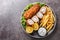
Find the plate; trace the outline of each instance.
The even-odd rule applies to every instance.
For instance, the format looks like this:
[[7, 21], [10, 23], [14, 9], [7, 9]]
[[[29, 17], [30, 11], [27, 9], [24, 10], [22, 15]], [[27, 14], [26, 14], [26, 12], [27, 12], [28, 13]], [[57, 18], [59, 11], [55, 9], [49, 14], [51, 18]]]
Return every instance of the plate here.
[[[29, 36], [33, 38], [44, 38], [50, 35], [54, 30], [56, 26], [56, 14], [54, 13], [54, 10], [49, 5], [45, 4], [47, 6], [51, 8], [52, 11], [52, 10], [55, 18], [55, 20], [53, 27], [47, 34], [46, 36], [39, 36], [37, 31], [31, 34], [26, 33], [26, 30], [23, 28], [22, 24], [21, 24], [22, 27], [24, 32], [25, 32], [25, 34], [27, 34]], [[33, 3], [32, 4], [35, 4], [36, 2]], [[24, 12], [25, 9], [22, 12]], [[21, 17], [23, 16], [21, 15]], [[31, 3], [30, 3], [31, 4]], [[42, 4], [43, 4], [43, 3]]]

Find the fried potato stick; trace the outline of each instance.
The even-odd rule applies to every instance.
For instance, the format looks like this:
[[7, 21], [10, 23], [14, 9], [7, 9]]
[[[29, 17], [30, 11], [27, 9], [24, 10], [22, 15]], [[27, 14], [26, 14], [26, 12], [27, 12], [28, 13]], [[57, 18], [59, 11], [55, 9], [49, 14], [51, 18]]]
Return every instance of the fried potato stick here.
[[54, 24], [50, 25], [49, 30], [48, 28], [48, 32], [52, 29], [53, 25]]

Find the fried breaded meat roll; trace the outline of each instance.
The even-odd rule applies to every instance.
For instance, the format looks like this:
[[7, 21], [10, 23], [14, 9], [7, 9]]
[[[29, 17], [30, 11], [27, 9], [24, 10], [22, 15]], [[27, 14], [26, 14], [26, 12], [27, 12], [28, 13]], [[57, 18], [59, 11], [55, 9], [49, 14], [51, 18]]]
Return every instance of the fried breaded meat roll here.
[[40, 5], [38, 4], [34, 4], [31, 8], [24, 13], [24, 17], [27, 19], [29, 19], [30, 18], [38, 12], [40, 8]]

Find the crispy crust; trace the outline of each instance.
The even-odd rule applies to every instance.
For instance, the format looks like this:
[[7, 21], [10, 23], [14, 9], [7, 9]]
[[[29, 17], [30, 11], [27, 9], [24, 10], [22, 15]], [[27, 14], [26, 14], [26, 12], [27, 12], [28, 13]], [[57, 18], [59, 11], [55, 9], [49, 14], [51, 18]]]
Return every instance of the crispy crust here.
[[29, 19], [30, 18], [38, 12], [40, 8], [40, 5], [36, 4], [34, 4], [31, 8], [24, 13], [24, 17], [27, 19]]

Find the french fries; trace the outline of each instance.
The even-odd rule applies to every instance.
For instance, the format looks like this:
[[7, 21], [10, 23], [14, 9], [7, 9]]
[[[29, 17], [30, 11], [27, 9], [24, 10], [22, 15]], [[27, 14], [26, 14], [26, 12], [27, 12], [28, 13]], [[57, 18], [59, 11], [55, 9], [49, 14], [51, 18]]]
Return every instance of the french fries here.
[[41, 21], [40, 27], [41, 25], [44, 26], [45, 26], [49, 18], [49, 15], [44, 15]]
[[52, 29], [53, 25], [54, 24], [50, 25], [50, 26], [47, 32], [48, 32]]
[[49, 28], [52, 24], [51, 24], [47, 26], [46, 28], [48, 31]]
[[44, 27], [48, 21], [49, 17], [49, 16], [48, 14], [45, 18], [44, 22], [42, 26]]
[[53, 24], [55, 20], [55, 18], [51, 9], [49, 9], [51, 8], [46, 6], [47, 10], [46, 14], [44, 14], [44, 15], [40, 22], [41, 24], [40, 25], [41, 27], [45, 27], [46, 28], [48, 32], [52, 29], [54, 24]]

